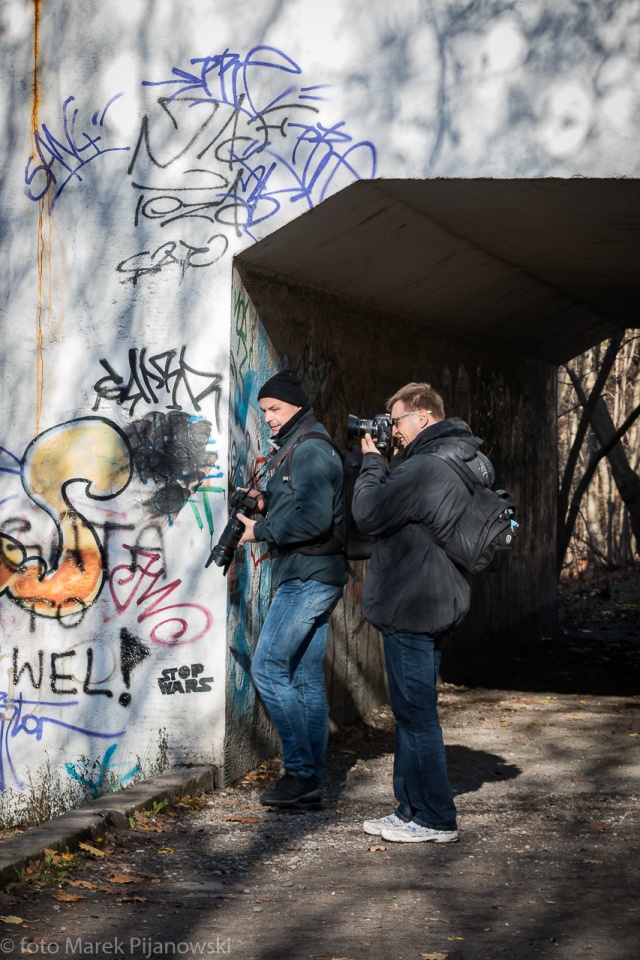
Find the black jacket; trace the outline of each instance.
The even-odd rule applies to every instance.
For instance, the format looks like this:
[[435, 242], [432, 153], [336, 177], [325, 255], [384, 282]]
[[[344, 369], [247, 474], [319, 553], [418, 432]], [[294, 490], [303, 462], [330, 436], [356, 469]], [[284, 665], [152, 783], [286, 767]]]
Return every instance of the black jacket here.
[[336, 585], [344, 584], [347, 579], [346, 562], [342, 553], [325, 556], [309, 556], [295, 549], [327, 537], [342, 518], [343, 468], [341, 458], [332, 444], [321, 439], [310, 438], [296, 446], [292, 453], [282, 459], [283, 454], [294, 446], [299, 437], [311, 430], [329, 435], [308, 411], [284, 437], [272, 438], [272, 445], [277, 449], [271, 460], [277, 465], [266, 486], [267, 515], [255, 524], [254, 533], [256, 539], [266, 541], [270, 549], [275, 555], [272, 561], [272, 584], [276, 589], [281, 583], [294, 579], [313, 580]]
[[446, 446], [467, 461], [472, 468], [480, 469], [475, 458], [481, 442], [462, 420], [452, 417], [425, 428], [390, 464], [382, 455], [366, 454], [355, 488], [352, 509], [356, 521], [364, 532], [378, 538], [366, 575], [362, 598], [365, 618], [385, 634], [400, 632], [423, 633], [435, 637], [445, 636], [458, 626], [468, 612], [470, 600], [470, 585], [467, 577], [429, 536], [428, 528], [444, 543], [471, 496], [464, 483], [444, 460], [428, 454], [430, 446]]

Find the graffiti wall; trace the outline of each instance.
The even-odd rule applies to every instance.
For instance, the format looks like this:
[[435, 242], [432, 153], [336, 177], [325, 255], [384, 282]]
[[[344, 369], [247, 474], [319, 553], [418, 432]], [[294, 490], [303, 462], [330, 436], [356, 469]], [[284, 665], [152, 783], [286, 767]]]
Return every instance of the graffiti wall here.
[[[270, 600], [270, 566], [264, 544], [251, 544], [236, 552], [228, 572], [229, 585], [227, 698], [226, 710], [225, 775], [227, 780], [250, 768], [268, 752], [267, 745], [276, 743], [250, 677], [251, 658]], [[262, 471], [269, 448], [268, 442], [269, 432], [260, 416], [257, 395], [262, 383], [278, 369], [278, 358], [242, 284], [234, 271], [233, 284], [233, 312], [230, 357], [233, 390], [230, 399], [229, 438], [229, 473], [233, 486], [263, 486]]]
[[[240, 288], [232, 288], [232, 255], [354, 180], [377, 175], [376, 146], [332, 104], [333, 70], [305, 69], [306, 40], [286, 44], [255, 23], [237, 24], [233, 4], [185, 5], [180, 14], [169, 4], [119, 3], [100, 13], [89, 3], [26, 4], [18, 0], [3, 5], [1, 31], [11, 106], [1, 117], [10, 156], [2, 172], [2, 248], [6, 267], [2, 305], [2, 378], [6, 412], [0, 423], [0, 690], [3, 723], [0, 756], [0, 791], [22, 791], [46, 768], [95, 794], [156, 770], [162, 760], [223, 763], [225, 729], [231, 716], [253, 718], [258, 708], [247, 672], [251, 642], [268, 602], [269, 572], [258, 549], [233, 563], [228, 575], [205, 563], [226, 522], [229, 491], [259, 466], [261, 429], [254, 402], [259, 378], [275, 364]], [[229, 749], [241, 752], [242, 730]]]
[[[229, 490], [252, 474], [263, 453], [255, 400], [259, 382], [287, 358], [268, 348], [262, 321], [233, 277], [233, 257], [356, 180], [376, 177], [629, 175], [639, 163], [630, 133], [638, 103], [636, 5], [556, 4], [549, 0], [522, 5], [483, 0], [464, 13], [451, 2], [268, 0], [243, 10], [232, 0], [92, 3], [88, 0], [5, 0], [0, 9], [2, 167], [0, 171], [0, 310], [2, 409], [0, 417], [0, 791], [22, 792], [47, 763], [64, 782], [100, 792], [174, 759], [223, 764], [224, 752], [261, 733], [246, 665], [268, 599], [269, 570], [259, 550], [248, 551], [227, 574], [205, 563], [226, 521]], [[328, 374], [309, 340], [308, 382], [323, 400]]]

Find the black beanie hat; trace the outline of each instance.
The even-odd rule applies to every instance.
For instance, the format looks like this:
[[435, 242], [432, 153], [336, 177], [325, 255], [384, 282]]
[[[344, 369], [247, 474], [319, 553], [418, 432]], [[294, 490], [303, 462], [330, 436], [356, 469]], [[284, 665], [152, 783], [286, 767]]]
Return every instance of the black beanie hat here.
[[308, 406], [309, 401], [301, 382], [292, 370], [285, 370], [276, 374], [265, 382], [258, 393], [258, 400], [265, 398], [278, 399], [298, 407]]

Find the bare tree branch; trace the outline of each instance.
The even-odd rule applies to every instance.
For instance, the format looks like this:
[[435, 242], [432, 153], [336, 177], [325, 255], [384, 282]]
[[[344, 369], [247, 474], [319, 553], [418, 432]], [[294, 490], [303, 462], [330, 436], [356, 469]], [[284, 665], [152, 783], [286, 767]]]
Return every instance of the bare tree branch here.
[[590, 483], [600, 461], [607, 456], [632, 425], [640, 416], [640, 404], [629, 415], [623, 423], [591, 457], [583, 474], [575, 489], [565, 520], [560, 530], [558, 556], [558, 569], [560, 569], [565, 557], [579, 511], [582, 498]]
[[[591, 419], [591, 413], [603, 390], [625, 335], [623, 330], [611, 337], [593, 388], [588, 399], [584, 405], [582, 414], [574, 440], [569, 453], [558, 496], [558, 519], [559, 543], [563, 538], [563, 529], [567, 517], [570, 491], [573, 484], [575, 472], [582, 447]], [[572, 372], [569, 367], [565, 365], [566, 370], [570, 377]], [[566, 552], [566, 547], [561, 556]]]

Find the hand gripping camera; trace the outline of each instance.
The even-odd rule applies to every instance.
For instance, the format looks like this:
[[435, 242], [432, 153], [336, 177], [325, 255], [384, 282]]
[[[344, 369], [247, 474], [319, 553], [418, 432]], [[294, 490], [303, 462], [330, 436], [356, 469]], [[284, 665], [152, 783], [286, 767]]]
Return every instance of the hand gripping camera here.
[[371, 420], [362, 419], [350, 414], [347, 419], [347, 438], [348, 442], [363, 438], [368, 433], [371, 437], [376, 447], [383, 453], [387, 454], [393, 447], [395, 441], [392, 435], [391, 417], [387, 414], [381, 414], [374, 416]]
[[235, 551], [245, 529], [244, 525], [238, 518], [239, 513], [250, 516], [257, 510], [257, 499], [251, 496], [242, 490], [236, 490], [230, 497], [231, 512], [227, 523], [217, 543], [214, 547], [205, 565], [205, 569], [213, 562], [218, 566], [223, 568], [223, 574], [226, 575], [234, 556]]

